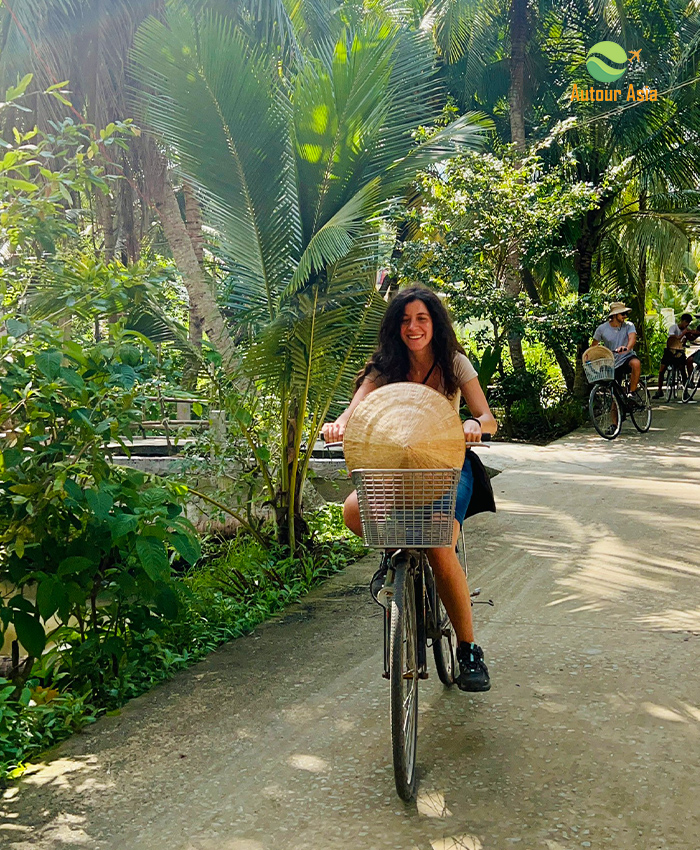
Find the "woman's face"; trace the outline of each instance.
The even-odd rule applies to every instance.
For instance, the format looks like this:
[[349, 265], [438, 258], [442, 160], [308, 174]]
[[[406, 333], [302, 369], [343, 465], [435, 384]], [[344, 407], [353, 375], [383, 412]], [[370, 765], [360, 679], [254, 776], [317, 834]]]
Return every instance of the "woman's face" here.
[[433, 325], [431, 316], [425, 304], [420, 300], [414, 300], [406, 305], [401, 325], [401, 338], [410, 352], [418, 353], [430, 345], [433, 337]]

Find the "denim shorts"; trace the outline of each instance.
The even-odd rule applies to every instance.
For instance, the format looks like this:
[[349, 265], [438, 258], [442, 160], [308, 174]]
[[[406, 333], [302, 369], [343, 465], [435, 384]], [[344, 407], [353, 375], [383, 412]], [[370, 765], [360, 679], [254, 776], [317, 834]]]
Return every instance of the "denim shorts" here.
[[459, 481], [455, 507], [455, 519], [462, 525], [464, 521], [472, 495], [474, 485], [474, 481], [472, 467], [468, 457], [469, 448], [467, 450]]
[[[461, 472], [458, 485], [455, 504], [454, 516], [461, 526], [464, 521], [472, 495], [474, 484], [473, 473], [471, 465], [467, 454], [465, 458]], [[441, 512], [449, 503], [449, 496], [435, 501], [430, 508], [431, 512]]]

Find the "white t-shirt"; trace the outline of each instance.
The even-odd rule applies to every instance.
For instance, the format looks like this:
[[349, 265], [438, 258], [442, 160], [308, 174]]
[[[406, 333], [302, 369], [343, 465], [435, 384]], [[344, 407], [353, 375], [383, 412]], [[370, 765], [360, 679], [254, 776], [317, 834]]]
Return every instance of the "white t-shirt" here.
[[[460, 352], [456, 352], [453, 361], [453, 367], [458, 384], [460, 388], [466, 383], [477, 376], [476, 370], [467, 357]], [[446, 393], [442, 375], [437, 389], [441, 394], [445, 395], [457, 410], [459, 410], [461, 391], [459, 388], [452, 397]], [[387, 381], [385, 377], [379, 373], [376, 369], [372, 369], [367, 376], [377, 387], [386, 385]]]

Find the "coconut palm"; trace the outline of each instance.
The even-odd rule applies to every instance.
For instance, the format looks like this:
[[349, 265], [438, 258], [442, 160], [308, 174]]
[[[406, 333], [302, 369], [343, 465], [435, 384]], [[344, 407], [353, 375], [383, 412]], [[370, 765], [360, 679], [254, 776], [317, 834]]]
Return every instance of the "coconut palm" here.
[[219, 15], [207, 14], [196, 20], [182, 4], [170, 11], [166, 24], [151, 19], [138, 32], [132, 57], [142, 93], [140, 100], [143, 121], [166, 140], [182, 171], [197, 189], [207, 222], [216, 230], [221, 260], [228, 270], [226, 297], [233, 327], [250, 335], [244, 366], [261, 391], [276, 397], [280, 426], [280, 469], [276, 484], [264, 468], [277, 511], [280, 536], [294, 548], [302, 530], [301, 495], [313, 444], [332, 402], [348, 392], [350, 378], [375, 341], [383, 304], [374, 287], [379, 256], [378, 224], [390, 201], [399, 196], [416, 173], [464, 148], [480, 145], [487, 125], [482, 116], [468, 115], [432, 134], [416, 136], [418, 128], [436, 119], [443, 103], [434, 72], [434, 57], [424, 36], [372, 18], [333, 41], [321, 42], [295, 70], [282, 74], [275, 55], [249, 42], [244, 32]]

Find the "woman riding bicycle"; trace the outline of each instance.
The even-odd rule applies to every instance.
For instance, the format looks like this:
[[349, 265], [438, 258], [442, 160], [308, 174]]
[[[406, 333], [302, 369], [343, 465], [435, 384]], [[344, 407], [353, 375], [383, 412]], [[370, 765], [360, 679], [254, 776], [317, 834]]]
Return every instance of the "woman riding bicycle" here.
[[[425, 384], [446, 396], [458, 411], [461, 393], [472, 415], [462, 424], [466, 443], [480, 442], [482, 433], [495, 434], [497, 423], [491, 412], [475, 371], [458, 342], [447, 311], [435, 293], [424, 287], [415, 285], [400, 291], [390, 302], [381, 325], [378, 347], [356, 380], [356, 391], [350, 405], [336, 421], [323, 426], [323, 436], [329, 443], [342, 440], [346, 424], [357, 405], [372, 391], [387, 384], [404, 381]], [[458, 533], [467, 512], [474, 485], [471, 463], [467, 454], [460, 477], [456, 504], [452, 547], [428, 549], [428, 558], [436, 579], [437, 588], [455, 630], [459, 644], [457, 652], [460, 670], [456, 683], [464, 691], [487, 691], [490, 687], [489, 676], [481, 648], [474, 642], [470, 595], [465, 574], [459, 562], [455, 549]], [[362, 531], [357, 495], [354, 491], [344, 503], [344, 519], [347, 527], [360, 537]]]

